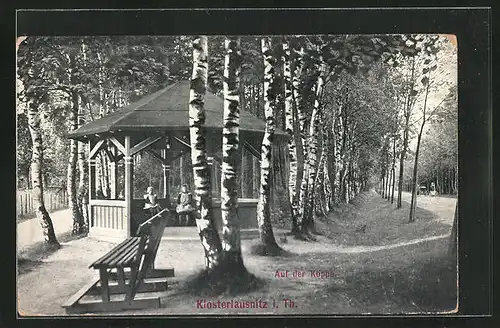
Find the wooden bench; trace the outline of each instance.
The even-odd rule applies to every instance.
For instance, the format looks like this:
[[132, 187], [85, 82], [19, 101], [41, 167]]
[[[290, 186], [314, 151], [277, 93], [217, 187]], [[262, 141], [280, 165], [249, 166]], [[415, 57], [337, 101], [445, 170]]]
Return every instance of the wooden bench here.
[[[99, 278], [92, 281], [75, 294], [63, 305], [67, 313], [98, 312], [107, 312], [160, 307], [160, 297], [152, 297], [135, 299], [136, 293], [157, 292], [167, 290], [167, 282], [165, 278], [174, 276], [174, 269], [154, 269], [154, 263], [168, 217], [171, 214], [168, 209], [164, 209], [143, 223], [138, 227], [137, 236], [126, 239], [88, 267], [99, 270]], [[101, 295], [101, 301], [84, 301], [84, 296], [97, 296]], [[119, 299], [110, 296], [121, 293]], [[146, 281], [146, 279], [155, 279], [155, 281]]]

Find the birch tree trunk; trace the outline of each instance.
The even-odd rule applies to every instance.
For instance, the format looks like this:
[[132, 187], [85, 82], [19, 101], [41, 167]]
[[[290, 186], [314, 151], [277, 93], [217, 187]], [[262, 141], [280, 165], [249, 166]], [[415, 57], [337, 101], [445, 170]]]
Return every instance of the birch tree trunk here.
[[[305, 116], [303, 108], [303, 101], [301, 91], [301, 82], [302, 72], [304, 65], [304, 52], [303, 48], [294, 48], [294, 69], [292, 83], [292, 95], [297, 115], [298, 121], [293, 125], [294, 139], [300, 139], [302, 147], [302, 156], [300, 157], [302, 164], [301, 175], [297, 171], [295, 186], [297, 203], [296, 220], [293, 224], [292, 231], [294, 231], [297, 237], [299, 236], [303, 229], [303, 211], [306, 194], [303, 189], [302, 182], [303, 180], [301, 176], [305, 174], [304, 155], [306, 154], [305, 149], [304, 135], [302, 134], [302, 130], [305, 124]], [[297, 160], [299, 159], [298, 152], [296, 152]], [[299, 163], [297, 162], [296, 168], [298, 169]], [[299, 133], [300, 138], [296, 137]], [[298, 132], [295, 128], [298, 127]]]
[[347, 204], [349, 200], [346, 191], [346, 178], [347, 158], [346, 154], [348, 139], [348, 124], [347, 115], [344, 110], [344, 117], [341, 117], [340, 121], [341, 131], [341, 135], [342, 135], [340, 143], [341, 143], [339, 154], [340, 155], [339, 168], [339, 179], [338, 177], [339, 185], [339, 200]]
[[57, 246], [59, 246], [55, 233], [51, 217], [45, 207], [43, 193], [43, 183], [42, 179], [43, 175], [43, 146], [42, 137], [40, 129], [40, 119], [38, 105], [35, 101], [30, 101], [28, 104], [28, 125], [32, 141], [31, 177], [31, 181], [37, 217], [39, 217], [44, 237], [46, 243]]
[[295, 139], [295, 130], [293, 94], [294, 87], [293, 89], [291, 70], [289, 41], [285, 40], [283, 42], [283, 74], [285, 94], [285, 128], [289, 138], [288, 143], [289, 165], [288, 188], [288, 192], [291, 209], [291, 214], [292, 224], [291, 233], [297, 235], [300, 231], [299, 220], [299, 209], [297, 187], [297, 149]]
[[307, 159], [308, 176], [307, 177], [307, 196], [304, 208], [304, 218], [303, 231], [307, 232], [308, 230], [313, 229], [314, 231], [314, 218], [313, 214], [314, 204], [314, 192], [315, 188], [314, 183], [317, 169], [318, 159], [318, 149], [319, 121], [318, 119], [320, 115], [320, 98], [322, 94], [324, 79], [323, 75], [327, 66], [320, 57], [320, 61], [322, 62], [316, 84], [316, 88], [315, 99], [309, 129]]
[[313, 196], [316, 200], [313, 205], [314, 210], [313, 211], [314, 215], [322, 216], [326, 216], [325, 203], [326, 199], [325, 184], [326, 180], [324, 171], [326, 167], [324, 164], [325, 162], [326, 153], [323, 148], [324, 144], [323, 137], [321, 141], [322, 145], [322, 150], [317, 164], [317, 168], [313, 183], [312, 182], [313, 188]]
[[[106, 152], [101, 150], [102, 165], [103, 191], [104, 193], [106, 198], [110, 198], [111, 190], [110, 181], [109, 166], [109, 158]], [[132, 158], [137, 159], [137, 155]]]
[[[387, 168], [386, 173], [387, 177], [386, 179], [387, 183], [386, 188], [386, 194], [385, 198], [389, 201], [390, 201], [390, 192], [391, 176], [389, 168]], [[387, 159], [387, 163], [389, 163], [389, 159]]]
[[[80, 228], [80, 233], [87, 233], [89, 228], [88, 215], [87, 208], [88, 201], [87, 197], [88, 193], [88, 166], [85, 159], [85, 154], [86, 144], [78, 141], [78, 158], [79, 180], [77, 197], [78, 203], [78, 207], [82, 226]], [[78, 126], [81, 126], [85, 124], [83, 113], [84, 109], [83, 103], [81, 97], [77, 97], [78, 112], [78, 116], [77, 118]], [[87, 66], [86, 46], [82, 39], [81, 51], [83, 58], [83, 65]]]
[[409, 217], [409, 222], [415, 222], [415, 216], [417, 197], [416, 199], [417, 189], [418, 165], [419, 151], [420, 147], [423, 130], [426, 122], [426, 111], [427, 101], [429, 90], [429, 83], [427, 83], [423, 108], [423, 115], [422, 122], [418, 136], [416, 149], [415, 154], [413, 173], [412, 184], [412, 193], [410, 210]]
[[[88, 171], [88, 166], [85, 159], [86, 158], [85, 154], [86, 144], [82, 142], [78, 142], [78, 160], [79, 174], [78, 197], [78, 204], [79, 210], [83, 220], [83, 225], [82, 232], [87, 233], [89, 228], [88, 201], [88, 178], [89, 180]], [[84, 125], [82, 112], [79, 116], [79, 125]]]
[[[67, 171], [67, 190], [69, 202], [69, 206], [72, 214], [73, 224], [72, 231], [72, 235], [78, 235], [84, 231], [85, 226], [83, 218], [79, 208], [77, 194], [76, 176], [78, 156], [78, 143], [75, 139], [70, 139], [70, 144], [69, 159]], [[74, 90], [71, 95], [72, 103], [72, 107], [70, 111], [69, 119], [70, 131], [78, 129], [78, 116], [79, 110], [78, 106], [79, 96]]]
[[222, 243], [223, 255], [225, 263], [232, 266], [243, 266], [243, 261], [241, 251], [240, 226], [238, 214], [238, 179], [240, 159], [239, 144], [239, 130], [240, 110], [239, 106], [240, 94], [240, 69], [241, 57], [240, 42], [239, 38], [226, 38], [225, 43], [225, 47], [226, 53], [225, 58], [224, 81], [223, 85], [224, 97], [223, 129], [222, 134], [222, 149], [223, 155], [221, 173], [221, 203], [222, 225]]
[[398, 191], [397, 208], [401, 208], [402, 206], [403, 177], [404, 173], [404, 160], [406, 156], [407, 147], [408, 147], [409, 132], [410, 116], [411, 116], [412, 98], [411, 94], [413, 90], [414, 85], [415, 63], [415, 58], [413, 58], [411, 72], [411, 77], [410, 90], [409, 90], [404, 112], [405, 116], [405, 122], [403, 136], [403, 143], [400, 158], [399, 172]]
[[334, 157], [331, 154], [331, 140], [329, 140], [330, 133], [328, 131], [332, 130], [329, 126], [325, 125], [323, 131], [324, 129], [323, 136], [323, 151], [325, 155], [325, 159], [323, 162], [323, 188], [325, 197], [324, 202], [324, 206], [326, 213], [330, 212], [331, 206], [332, 208], [333, 191], [331, 188], [332, 184], [330, 180], [332, 175], [330, 171], [333, 165], [330, 164], [329, 161], [334, 161]]
[[78, 191], [78, 202], [79, 210], [82, 216], [83, 222], [83, 227], [82, 232], [87, 233], [89, 228], [89, 219], [88, 206], [89, 202], [88, 195], [88, 178], [89, 180], [88, 171], [88, 166], [85, 157], [85, 144], [80, 142], [78, 144], [79, 149], [78, 154], [79, 174], [80, 172]]
[[260, 186], [259, 198], [257, 210], [257, 218], [259, 229], [261, 243], [267, 247], [277, 247], [277, 245], [272, 228], [270, 212], [270, 185], [272, 158], [272, 146], [274, 137], [275, 125], [276, 90], [275, 83], [275, 66], [276, 61], [271, 52], [271, 40], [268, 36], [261, 40], [262, 51], [264, 58], [264, 83], [263, 87], [264, 93], [264, 111], [266, 123], [264, 136], [262, 141], [261, 154], [261, 163]]
[[328, 199], [329, 208], [333, 207], [335, 203], [335, 180], [336, 174], [335, 170], [336, 164], [336, 156], [335, 151], [336, 147], [335, 145], [336, 141], [335, 124], [335, 115], [331, 122], [331, 127], [327, 129], [326, 136], [327, 136], [326, 140], [327, 144], [327, 160], [324, 162], [327, 166], [328, 177], [329, 181], [330, 197]]
[[394, 137], [393, 144], [393, 154], [391, 172], [392, 179], [391, 194], [391, 204], [395, 203], [394, 202], [395, 183], [395, 171], [396, 153], [396, 137]]
[[196, 36], [192, 42], [193, 52], [193, 71], [191, 81], [189, 105], [189, 116], [190, 132], [191, 154], [195, 192], [196, 206], [199, 213], [196, 223], [203, 248], [205, 252], [205, 267], [209, 270], [213, 269], [220, 264], [222, 247], [213, 216], [211, 189], [210, 172], [207, 161], [206, 147], [204, 97], [206, 92], [208, 69], [207, 36]]

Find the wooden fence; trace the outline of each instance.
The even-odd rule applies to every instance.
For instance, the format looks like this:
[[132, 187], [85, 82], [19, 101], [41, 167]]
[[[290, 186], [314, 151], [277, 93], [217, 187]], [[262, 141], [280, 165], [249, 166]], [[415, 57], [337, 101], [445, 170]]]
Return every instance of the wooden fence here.
[[[68, 199], [67, 194], [65, 189], [53, 188], [55, 189], [50, 189], [44, 190], [44, 201], [47, 211], [53, 211], [68, 208]], [[34, 214], [36, 211], [32, 190], [18, 190], [16, 194], [16, 202], [17, 216], [28, 216]]]

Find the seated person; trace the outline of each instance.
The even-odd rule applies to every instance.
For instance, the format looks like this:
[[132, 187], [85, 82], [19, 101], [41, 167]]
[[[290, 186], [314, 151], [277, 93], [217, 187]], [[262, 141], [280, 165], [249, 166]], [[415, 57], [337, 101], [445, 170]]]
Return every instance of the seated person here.
[[176, 211], [178, 214], [179, 221], [179, 225], [193, 225], [192, 218], [192, 213], [194, 209], [192, 205], [193, 199], [191, 193], [188, 192], [186, 183], [181, 186], [181, 191], [178, 196], [177, 200], [177, 204]]
[[150, 215], [150, 217], [160, 212], [160, 208], [157, 195], [155, 194], [153, 189], [151, 186], [147, 188], [147, 192], [144, 196], [145, 203], [144, 208], [145, 212]]

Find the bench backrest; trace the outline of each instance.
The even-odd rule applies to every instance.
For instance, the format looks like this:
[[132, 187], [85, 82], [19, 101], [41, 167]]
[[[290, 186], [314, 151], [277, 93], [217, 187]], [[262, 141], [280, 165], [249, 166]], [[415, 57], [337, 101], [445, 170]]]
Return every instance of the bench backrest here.
[[145, 248], [145, 252], [152, 255], [153, 261], [162, 238], [167, 221], [168, 217], [170, 213], [169, 209], [165, 208], [155, 215], [141, 224], [138, 228], [137, 233], [143, 240]]

